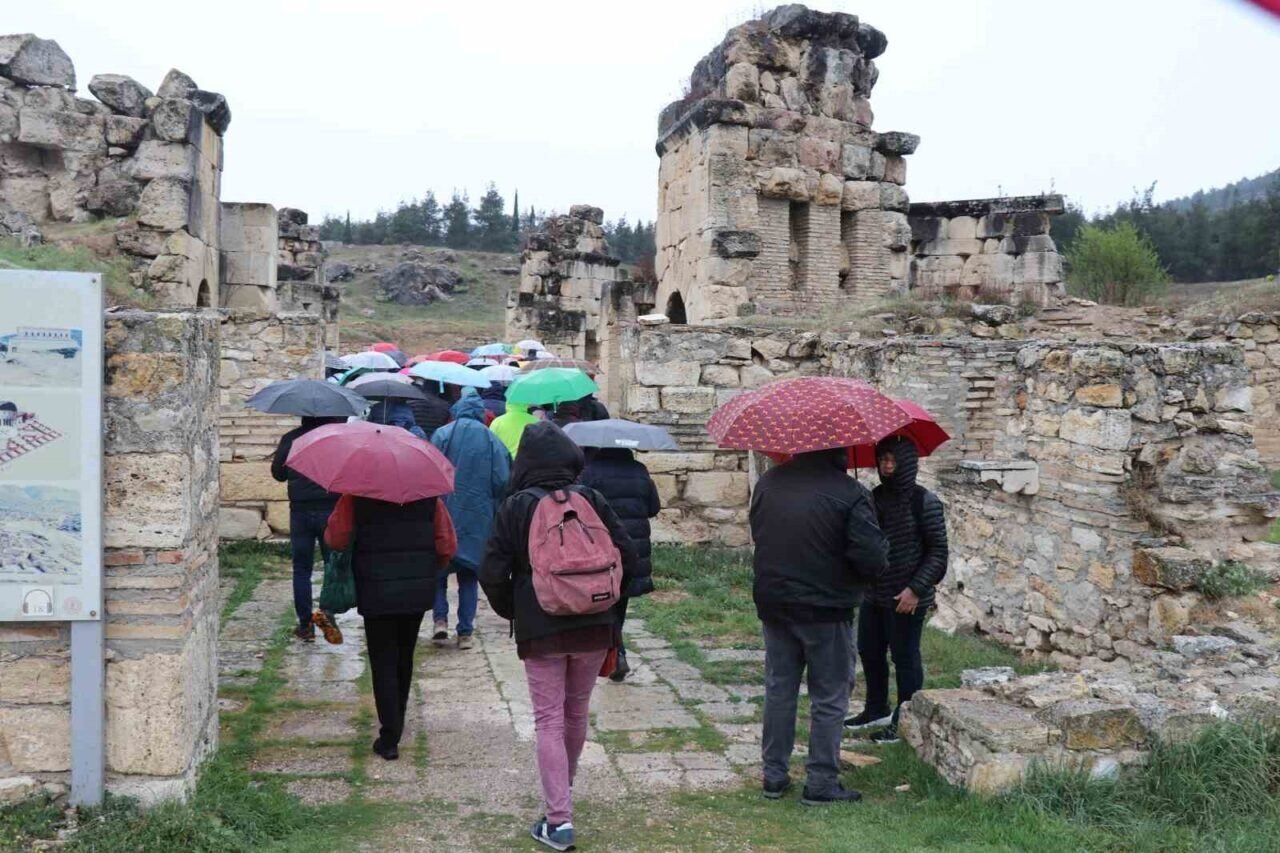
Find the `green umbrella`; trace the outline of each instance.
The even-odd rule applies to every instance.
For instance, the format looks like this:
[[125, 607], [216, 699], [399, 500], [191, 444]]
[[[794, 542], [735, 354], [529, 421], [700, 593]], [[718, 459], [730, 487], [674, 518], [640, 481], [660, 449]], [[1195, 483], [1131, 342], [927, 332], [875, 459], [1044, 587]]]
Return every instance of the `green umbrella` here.
[[505, 398], [508, 403], [532, 405], [551, 405], [578, 400], [596, 393], [599, 387], [581, 370], [565, 368], [552, 368], [518, 376], [509, 387]]

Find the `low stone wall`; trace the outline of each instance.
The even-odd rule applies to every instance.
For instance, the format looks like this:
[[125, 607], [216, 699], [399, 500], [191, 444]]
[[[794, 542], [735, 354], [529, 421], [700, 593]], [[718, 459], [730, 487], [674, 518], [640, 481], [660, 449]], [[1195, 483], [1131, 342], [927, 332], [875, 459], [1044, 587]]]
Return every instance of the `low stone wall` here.
[[1043, 305], [1064, 291], [1063, 261], [1050, 235], [1050, 216], [1064, 212], [1062, 196], [1053, 195], [910, 204], [908, 211], [911, 235], [910, 287], [926, 300], [945, 296], [966, 299], [981, 297], [994, 301]]
[[1184, 742], [1205, 726], [1220, 721], [1280, 724], [1280, 671], [1276, 640], [1243, 623], [1228, 623], [1207, 636], [1173, 636], [1171, 651], [1155, 653], [1152, 666], [1135, 668], [1122, 661], [1080, 673], [1058, 672], [1015, 678], [1012, 669], [996, 668], [963, 672], [961, 688], [920, 691], [901, 709], [901, 733], [918, 755], [952, 783], [980, 793], [994, 793], [1016, 785], [1035, 764], [1083, 770], [1096, 777], [1113, 776], [1121, 766], [1144, 763], [1154, 742]]
[[222, 322], [222, 366], [220, 379], [219, 456], [222, 486], [219, 531], [223, 539], [267, 538], [289, 534], [289, 509], [285, 484], [276, 482], [270, 475], [270, 462], [281, 435], [299, 424], [297, 417], [268, 415], [246, 408], [244, 401], [273, 381], [295, 378], [323, 379], [324, 322], [318, 314], [229, 312]]
[[[218, 317], [211, 314], [125, 312], [108, 314], [106, 326], [104, 580], [106, 619], [106, 734], [108, 785], [113, 792], [150, 798], [180, 794], [193, 781], [196, 764], [217, 744], [216, 657], [218, 571], [215, 520], [218, 501], [216, 394], [218, 375]], [[16, 790], [43, 782], [61, 790], [70, 769], [69, 630], [65, 624], [0, 624], [0, 777]]]

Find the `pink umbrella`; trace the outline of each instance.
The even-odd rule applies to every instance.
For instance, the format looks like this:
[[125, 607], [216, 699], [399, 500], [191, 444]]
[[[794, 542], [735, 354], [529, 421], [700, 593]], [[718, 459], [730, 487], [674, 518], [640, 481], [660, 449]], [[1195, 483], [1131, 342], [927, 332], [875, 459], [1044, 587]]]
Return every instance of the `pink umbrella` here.
[[401, 428], [364, 422], [321, 426], [295, 441], [286, 464], [331, 492], [376, 499], [399, 504], [452, 493], [454, 489], [454, 467], [438, 449]]
[[[903, 399], [894, 399], [895, 404], [912, 417], [911, 423], [899, 430], [894, 434], [910, 438], [916, 446], [920, 457], [926, 457], [944, 443], [950, 439], [949, 435], [924, 408], [909, 400]], [[849, 447], [852, 464], [848, 467], [867, 468], [875, 468], [877, 464], [875, 457], [875, 443]]]

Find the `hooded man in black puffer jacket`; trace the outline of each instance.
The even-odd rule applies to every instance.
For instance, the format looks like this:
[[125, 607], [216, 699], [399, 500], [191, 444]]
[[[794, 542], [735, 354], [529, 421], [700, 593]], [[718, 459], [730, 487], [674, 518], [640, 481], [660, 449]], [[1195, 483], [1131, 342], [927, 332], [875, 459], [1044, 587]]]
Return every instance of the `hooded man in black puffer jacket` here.
[[[872, 736], [872, 742], [887, 743], [897, 741], [898, 708], [923, 686], [924, 674], [920, 648], [922, 632], [929, 608], [934, 606], [936, 584], [945, 576], [948, 560], [948, 546], [943, 504], [936, 495], [916, 483], [919, 451], [911, 439], [897, 435], [881, 441], [875, 449], [881, 484], [872, 493], [878, 522], [889, 541], [888, 569], [877, 579], [873, 592], [861, 606], [857, 624], [857, 645], [866, 678], [867, 697], [864, 710], [844, 724], [851, 731], [889, 723], [886, 728]], [[896, 677], [897, 705], [891, 713], [888, 700], [889, 670], [886, 654], [892, 657]]]
[[[635, 575], [615, 609], [620, 627], [624, 623], [629, 599], [653, 591], [651, 560], [651, 520], [661, 510], [661, 503], [654, 483], [645, 465], [634, 458], [630, 450], [623, 448], [601, 448], [591, 453], [578, 482], [594, 489], [604, 496], [617, 515], [635, 547], [637, 560]], [[622, 682], [630, 671], [624, 647], [619, 643], [617, 667], [610, 676], [611, 681]]]

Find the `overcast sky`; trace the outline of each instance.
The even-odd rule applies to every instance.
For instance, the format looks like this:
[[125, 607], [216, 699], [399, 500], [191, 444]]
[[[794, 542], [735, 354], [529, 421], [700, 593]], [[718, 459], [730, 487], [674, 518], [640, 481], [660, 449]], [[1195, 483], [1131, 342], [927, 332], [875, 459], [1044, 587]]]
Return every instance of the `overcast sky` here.
[[[725, 0], [648, 0], [626, 3], [591, 0], [399, 0], [230, 0], [204, 5], [175, 0], [43, 0], [20, 3], [5, 2], [3, 28], [57, 39], [75, 63], [82, 93], [93, 73], [126, 73], [153, 89], [172, 65], [228, 98], [234, 116], [226, 139], [223, 199], [303, 207], [317, 220], [325, 213], [362, 217], [433, 189], [446, 199], [453, 188], [470, 190], [473, 202], [492, 180], [508, 200], [518, 187], [522, 208], [561, 209], [582, 201], [605, 207], [607, 217], [653, 218], [658, 164], [653, 148], [658, 110], [677, 96], [694, 63], [739, 22], [773, 5]], [[878, 130], [911, 130], [924, 139], [908, 166], [908, 192], [919, 201], [1061, 191], [1091, 210], [1108, 207], [1155, 180], [1160, 200], [1280, 168], [1280, 116], [1275, 85], [1280, 53], [1280, 23], [1239, 0], [839, 0], [820, 7], [853, 12], [889, 36], [872, 102]]]

